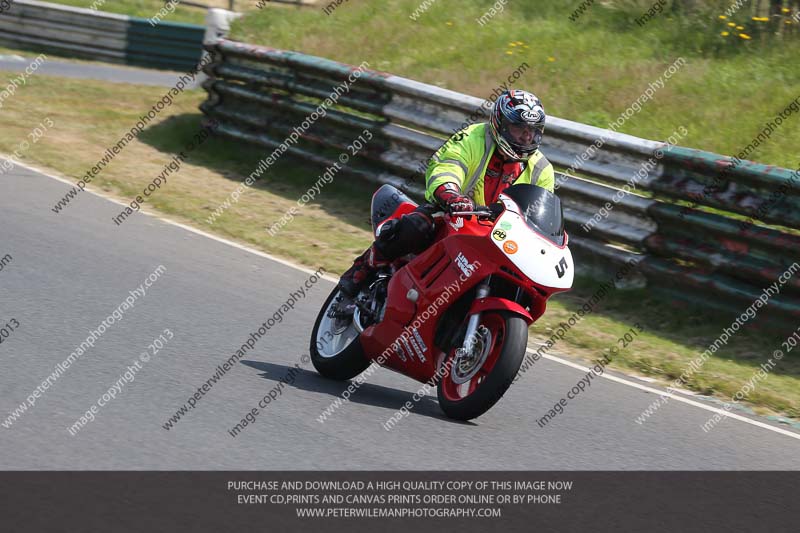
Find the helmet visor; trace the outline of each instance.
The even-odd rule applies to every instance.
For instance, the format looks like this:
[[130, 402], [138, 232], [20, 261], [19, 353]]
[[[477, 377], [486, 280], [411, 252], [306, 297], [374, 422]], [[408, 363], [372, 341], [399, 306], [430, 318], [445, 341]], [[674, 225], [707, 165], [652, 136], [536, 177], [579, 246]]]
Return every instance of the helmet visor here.
[[505, 121], [501, 133], [506, 140], [518, 151], [527, 153], [535, 151], [540, 145], [543, 134], [543, 127], [530, 124], [516, 124]]

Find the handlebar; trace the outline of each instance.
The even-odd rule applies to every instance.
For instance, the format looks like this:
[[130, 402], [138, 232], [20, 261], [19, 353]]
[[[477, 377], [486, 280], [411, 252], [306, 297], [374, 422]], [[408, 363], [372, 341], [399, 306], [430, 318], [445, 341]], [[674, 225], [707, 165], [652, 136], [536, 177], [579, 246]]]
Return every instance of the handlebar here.
[[492, 211], [488, 208], [481, 206], [475, 208], [475, 210], [471, 211], [466, 211], [456, 212], [450, 213], [451, 216], [456, 217], [465, 216], [469, 216], [474, 215], [480, 217], [488, 217], [493, 215]]
[[505, 207], [502, 203], [494, 203], [487, 206], [476, 206], [473, 211], [454, 212], [449, 215], [453, 217], [460, 217], [476, 216], [479, 218], [490, 218], [493, 220], [503, 213]]
[[489, 218], [493, 216], [493, 212], [486, 210], [476, 210], [474, 211], [465, 211], [449, 213], [446, 211], [439, 211], [432, 214], [432, 218], [442, 218], [446, 217], [453, 218], [463, 217], [468, 218], [472, 216], [475, 216], [479, 218]]

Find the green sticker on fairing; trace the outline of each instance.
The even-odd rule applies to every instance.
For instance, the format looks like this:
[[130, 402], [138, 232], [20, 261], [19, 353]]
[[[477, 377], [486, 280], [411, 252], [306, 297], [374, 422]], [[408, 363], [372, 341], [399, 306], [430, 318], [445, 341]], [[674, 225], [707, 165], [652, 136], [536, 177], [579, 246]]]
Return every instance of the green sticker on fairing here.
[[512, 226], [512, 224], [508, 221], [502, 221], [499, 223], [499, 227], [502, 229], [506, 230], [510, 230]]

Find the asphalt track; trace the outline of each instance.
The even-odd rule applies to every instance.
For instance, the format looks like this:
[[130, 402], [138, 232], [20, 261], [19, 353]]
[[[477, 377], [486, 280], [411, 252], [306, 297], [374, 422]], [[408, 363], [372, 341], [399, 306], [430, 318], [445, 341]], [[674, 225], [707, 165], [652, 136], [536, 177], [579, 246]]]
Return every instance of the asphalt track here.
[[[97, 63], [61, 61], [48, 58], [37, 67], [35, 74], [84, 79], [92, 79], [116, 83], [123, 83], [169, 87], [175, 86], [178, 79], [183, 73]], [[25, 57], [14, 54], [9, 55], [0, 55], [0, 71], [23, 73], [35, 58], [30, 56]], [[203, 81], [198, 77], [197, 81], [187, 88], [196, 88]]]
[[[110, 218], [121, 210], [119, 203], [85, 192], [58, 216], [49, 209], [71, 185], [18, 166], [0, 177], [0, 257], [10, 254], [14, 259], [0, 271], [0, 324], [14, 317], [21, 325], [0, 346], [0, 422], [19, 404], [160, 264], [167, 269], [153, 286], [10, 428], [0, 427], [0, 469], [327, 470], [373, 469], [458, 470], [775, 469], [797, 469], [800, 465], [800, 439], [730, 418], [706, 434], [700, 427], [713, 413], [694, 405], [672, 400], [642, 426], [633, 420], [657, 395], [611, 379], [598, 379], [544, 429], [534, 422], [584, 375], [585, 371], [545, 358], [536, 363], [492, 410], [472, 423], [457, 423], [442, 418], [434, 397], [426, 398], [390, 432], [381, 426], [419, 388], [416, 382], [381, 368], [323, 425], [316, 418], [348, 385], [326, 381], [307, 363], [291, 385], [234, 439], [228, 432], [304, 356], [315, 314], [333, 284], [326, 280], [318, 282], [296, 306], [168, 432], [161, 426], [283, 302], [309, 278], [308, 272], [144, 214], [136, 215], [117, 228]], [[98, 415], [73, 437], [67, 430], [119, 377], [166, 327], [175, 336]]]

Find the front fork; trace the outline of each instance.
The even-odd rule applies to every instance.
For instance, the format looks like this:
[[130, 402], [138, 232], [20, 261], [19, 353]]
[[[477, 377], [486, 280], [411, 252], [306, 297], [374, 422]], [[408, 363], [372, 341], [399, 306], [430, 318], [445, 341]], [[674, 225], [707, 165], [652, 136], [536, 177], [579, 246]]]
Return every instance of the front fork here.
[[[472, 352], [479, 326], [482, 313], [478, 312], [469, 316], [467, 327], [462, 347], [456, 351], [456, 357], [459, 358]], [[490, 294], [490, 284], [491, 276], [489, 276], [477, 287], [475, 300], [485, 298]]]

